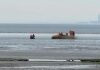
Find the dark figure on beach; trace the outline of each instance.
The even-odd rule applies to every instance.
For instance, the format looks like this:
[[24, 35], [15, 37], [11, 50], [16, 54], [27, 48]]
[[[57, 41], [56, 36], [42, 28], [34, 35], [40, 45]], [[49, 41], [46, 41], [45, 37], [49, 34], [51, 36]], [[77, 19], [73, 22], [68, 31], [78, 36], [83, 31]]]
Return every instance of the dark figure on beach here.
[[34, 35], [30, 35], [30, 39], [35, 39], [35, 35], [33, 34]]

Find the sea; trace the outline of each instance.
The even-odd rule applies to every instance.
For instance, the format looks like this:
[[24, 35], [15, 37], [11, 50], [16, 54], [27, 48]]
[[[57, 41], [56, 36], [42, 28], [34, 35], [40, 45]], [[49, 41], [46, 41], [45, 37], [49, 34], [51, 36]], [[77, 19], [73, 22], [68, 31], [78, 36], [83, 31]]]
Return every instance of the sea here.
[[[100, 70], [100, 65], [95, 63], [90, 63], [72, 62], [66, 62], [62, 60], [76, 59], [74, 60], [81, 59], [99, 59], [100, 57], [100, 25], [98, 24], [0, 24], [0, 58], [26, 58], [32, 61], [27, 62], [20, 62], [14, 61], [16, 62], [10, 61], [0, 61], [0, 70]], [[65, 33], [69, 31], [71, 30], [75, 31], [76, 35], [75, 34], [76, 39], [54, 39], [56, 40], [51, 39], [52, 36], [60, 32], [61, 32]], [[30, 39], [30, 35], [33, 34], [34, 32], [35, 38], [36, 39]]]

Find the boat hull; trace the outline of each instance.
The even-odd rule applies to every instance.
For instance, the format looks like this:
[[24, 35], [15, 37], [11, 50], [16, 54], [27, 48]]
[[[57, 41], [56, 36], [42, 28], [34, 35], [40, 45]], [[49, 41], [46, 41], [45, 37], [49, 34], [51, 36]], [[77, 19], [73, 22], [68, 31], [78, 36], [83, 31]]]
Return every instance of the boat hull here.
[[67, 35], [63, 36], [60, 36], [56, 35], [51, 37], [53, 39], [75, 39], [75, 37], [71, 36], [65, 36]]

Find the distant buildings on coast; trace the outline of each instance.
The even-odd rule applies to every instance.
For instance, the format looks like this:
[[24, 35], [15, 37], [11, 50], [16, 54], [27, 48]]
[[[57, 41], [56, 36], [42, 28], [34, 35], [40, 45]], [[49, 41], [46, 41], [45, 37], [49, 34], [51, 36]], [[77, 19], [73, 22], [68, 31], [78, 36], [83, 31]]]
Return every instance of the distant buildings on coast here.
[[83, 23], [95, 24], [100, 24], [100, 15], [98, 15], [97, 18], [97, 20], [89, 21], [90, 22], [85, 22]]
[[99, 24], [100, 26], [100, 14], [99, 14], [96, 19], [89, 21], [87, 21], [75, 22], [77, 24]]

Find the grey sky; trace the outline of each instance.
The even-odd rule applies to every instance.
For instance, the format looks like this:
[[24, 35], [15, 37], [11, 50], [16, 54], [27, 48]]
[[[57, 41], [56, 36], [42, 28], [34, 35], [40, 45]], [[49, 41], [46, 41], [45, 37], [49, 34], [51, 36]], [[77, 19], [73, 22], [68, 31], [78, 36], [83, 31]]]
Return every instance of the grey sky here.
[[96, 20], [98, 15], [99, 13], [100, 15], [100, 0], [0, 0], [0, 23], [14, 23], [12, 22], [17, 23], [59, 23], [57, 22], [61, 23], [72, 22], [87, 21]]

